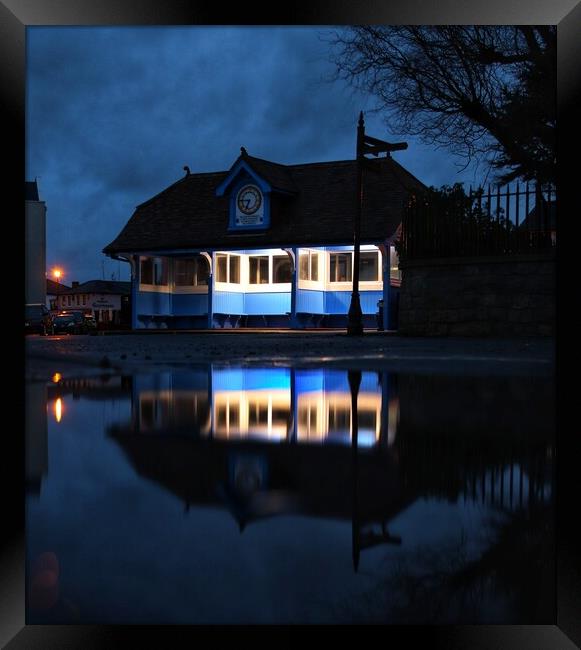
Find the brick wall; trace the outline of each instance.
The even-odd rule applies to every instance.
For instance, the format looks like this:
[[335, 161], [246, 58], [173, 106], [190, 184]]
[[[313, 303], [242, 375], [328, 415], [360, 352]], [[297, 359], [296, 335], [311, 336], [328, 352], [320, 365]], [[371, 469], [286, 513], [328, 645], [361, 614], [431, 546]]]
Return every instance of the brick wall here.
[[402, 279], [399, 310], [399, 334], [419, 336], [553, 336], [555, 332], [555, 259], [553, 255], [534, 256], [485, 258], [446, 259], [401, 263]]

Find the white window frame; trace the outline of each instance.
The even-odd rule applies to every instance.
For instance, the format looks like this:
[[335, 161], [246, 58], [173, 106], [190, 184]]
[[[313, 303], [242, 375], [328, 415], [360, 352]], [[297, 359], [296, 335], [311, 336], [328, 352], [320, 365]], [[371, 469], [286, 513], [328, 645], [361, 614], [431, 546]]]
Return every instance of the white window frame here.
[[[144, 255], [139, 257], [139, 290], [141, 291], [165, 293], [171, 293], [172, 289], [172, 268], [171, 259], [157, 256], [148, 256]], [[153, 284], [147, 284], [142, 282], [141, 271], [141, 262], [148, 259], [153, 260]], [[156, 267], [159, 262], [167, 264], [167, 285], [155, 284], [156, 274]]]
[[[227, 291], [244, 292], [244, 267], [247, 267], [247, 263], [243, 263], [244, 254], [220, 251], [215, 253], [213, 262], [215, 267], [214, 272], [214, 278], [215, 285], [218, 290]], [[239, 257], [239, 283], [230, 283], [230, 259], [233, 257]], [[226, 258], [226, 282], [218, 280], [218, 258], [222, 256]]]
[[[240, 272], [241, 284], [239, 289], [245, 293], [291, 293], [292, 282], [273, 282], [274, 264], [273, 258], [276, 256], [288, 255], [288, 253], [281, 248], [269, 248], [264, 250], [254, 251], [250, 253], [246, 252], [242, 255], [243, 263]], [[268, 257], [268, 284], [250, 284], [250, 257]]]
[[[208, 283], [204, 284], [198, 284], [198, 270], [201, 259], [205, 264], [209, 264], [203, 255], [195, 254], [193, 256], [181, 258], [174, 258], [172, 261], [172, 289], [174, 294], [204, 294], [208, 293]], [[176, 262], [186, 260], [194, 260], [195, 265], [194, 276], [194, 284], [190, 285], [180, 285], [176, 284]]]
[[[272, 281], [273, 275], [272, 271], [273, 271], [272, 255], [264, 254], [247, 254], [248, 264], [248, 285], [255, 287], [263, 287], [266, 285], [274, 284]], [[266, 270], [267, 280], [265, 283], [257, 282], [251, 282], [250, 260], [253, 258], [266, 259]], [[260, 263], [258, 263], [257, 270], [257, 279], [259, 280], [262, 278], [260, 268]]]
[[[324, 279], [327, 272], [325, 266], [326, 258], [319, 250], [308, 248], [299, 248], [297, 252], [297, 276], [298, 288], [323, 290], [325, 283]], [[308, 255], [308, 271], [309, 279], [301, 279], [300, 274], [300, 260], [302, 255]], [[310, 280], [312, 268], [312, 259], [317, 258], [318, 280]]]
[[[352, 247], [351, 250], [327, 250], [325, 258], [326, 262], [325, 291], [352, 291], [353, 284], [353, 280], [342, 282], [335, 282], [330, 280], [330, 260], [332, 254], [351, 253], [352, 259], [352, 274], [354, 269], [354, 251]], [[375, 281], [364, 281], [360, 279], [359, 284], [360, 291], [372, 291], [383, 290], [383, 278], [382, 265], [383, 261], [380, 249], [372, 245], [363, 245], [359, 248], [361, 253], [375, 252], [378, 256], [378, 271], [379, 279]]]

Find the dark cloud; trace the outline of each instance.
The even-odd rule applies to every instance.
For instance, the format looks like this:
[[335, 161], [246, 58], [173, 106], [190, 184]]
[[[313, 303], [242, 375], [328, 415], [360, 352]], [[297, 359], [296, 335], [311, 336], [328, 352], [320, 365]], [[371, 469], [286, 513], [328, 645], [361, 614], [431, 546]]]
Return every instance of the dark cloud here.
[[[68, 280], [100, 278], [103, 272], [101, 249], [115, 237], [138, 205], [181, 177], [185, 163], [195, 172], [229, 169], [243, 145], [253, 155], [287, 164], [353, 158], [358, 111], [372, 108], [372, 100], [357, 95], [341, 83], [328, 83], [332, 70], [328, 60], [328, 45], [319, 37], [324, 28], [280, 27], [77, 28], [29, 27], [27, 35], [27, 179], [38, 177], [40, 193], [48, 208], [47, 263], [64, 265]], [[397, 154], [397, 159], [427, 184], [451, 183], [460, 178], [450, 156], [410, 142], [410, 149]], [[379, 115], [367, 115], [368, 132], [382, 138], [402, 140], [399, 134], [388, 134]], [[105, 260], [106, 278], [118, 270], [118, 263]], [[127, 278], [127, 268], [122, 264], [123, 278]]]

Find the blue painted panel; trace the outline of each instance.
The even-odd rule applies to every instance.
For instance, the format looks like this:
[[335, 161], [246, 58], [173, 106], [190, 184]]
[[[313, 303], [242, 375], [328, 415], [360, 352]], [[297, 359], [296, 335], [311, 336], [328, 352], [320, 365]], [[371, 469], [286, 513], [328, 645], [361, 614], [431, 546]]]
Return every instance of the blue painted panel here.
[[137, 310], [136, 312], [138, 290], [139, 276], [140, 271], [139, 264], [139, 256], [132, 256], [135, 271], [132, 273], [131, 288], [131, 324], [133, 329], [137, 329], [140, 325], [137, 319]]
[[290, 292], [262, 293], [248, 293], [244, 295], [244, 303], [245, 313], [249, 315], [259, 314], [285, 314], [291, 310], [291, 296]]
[[344, 370], [326, 370], [324, 373], [324, 390], [327, 392], [331, 392], [350, 393], [350, 389], [348, 379], [348, 373]]
[[[350, 389], [347, 372], [343, 370], [324, 370], [324, 387], [326, 391], [346, 393], [350, 393]], [[362, 371], [359, 393], [380, 393], [381, 391], [378, 374], [372, 371]]]
[[171, 295], [167, 293], [155, 292], [139, 291], [137, 294], [136, 314], [171, 314]]
[[236, 292], [220, 291], [215, 290], [213, 296], [213, 313], [234, 314], [244, 314], [244, 294]]
[[172, 310], [174, 315], [202, 315], [207, 314], [208, 300], [208, 296], [205, 292], [204, 294], [172, 294]]
[[302, 370], [295, 370], [295, 383], [297, 395], [305, 393], [323, 390], [324, 384], [324, 372], [322, 369]]
[[352, 245], [348, 245], [346, 246], [335, 246], [325, 247], [324, 250], [332, 252], [337, 251], [344, 251], [349, 252], [354, 250], [354, 246]]
[[306, 313], [321, 314], [325, 313], [324, 308], [324, 292], [315, 290], [298, 289], [297, 296], [297, 307], [296, 309], [297, 313]]
[[215, 392], [228, 390], [229, 391], [239, 391], [244, 390], [244, 369], [238, 368], [212, 368], [212, 390]]
[[290, 391], [290, 368], [258, 368], [254, 369], [244, 368], [214, 368], [212, 371], [212, 387], [214, 391], [239, 391], [262, 390], [286, 390]]
[[290, 391], [290, 380], [291, 374], [289, 368], [273, 368], [263, 369], [245, 369], [244, 381], [246, 390], [285, 390]]
[[[350, 305], [351, 295], [351, 291], [331, 291], [325, 293], [325, 313], [330, 314], [347, 314]], [[360, 291], [360, 301], [363, 314], [376, 314], [377, 310], [377, 303], [383, 296], [382, 291]]]

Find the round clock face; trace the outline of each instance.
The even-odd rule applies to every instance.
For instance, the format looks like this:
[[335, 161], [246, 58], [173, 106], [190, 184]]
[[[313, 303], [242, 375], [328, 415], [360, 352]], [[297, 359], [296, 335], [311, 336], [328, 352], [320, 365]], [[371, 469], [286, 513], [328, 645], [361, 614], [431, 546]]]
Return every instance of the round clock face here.
[[262, 197], [260, 192], [257, 187], [249, 185], [242, 188], [238, 193], [237, 200], [238, 209], [243, 213], [249, 215], [254, 214], [261, 207]]

